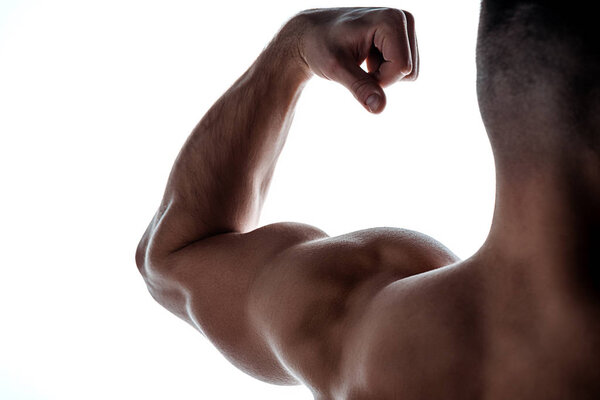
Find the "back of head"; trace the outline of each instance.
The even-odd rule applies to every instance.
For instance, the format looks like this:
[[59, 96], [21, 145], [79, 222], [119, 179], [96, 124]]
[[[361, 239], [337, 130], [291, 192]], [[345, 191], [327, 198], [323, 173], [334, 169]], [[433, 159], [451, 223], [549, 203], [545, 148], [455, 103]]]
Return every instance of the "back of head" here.
[[478, 81], [478, 95], [483, 118], [497, 158], [503, 158], [517, 164], [528, 163], [538, 155], [546, 156], [563, 148], [565, 142], [600, 151], [600, 81], [600, 57], [597, 27], [592, 2], [573, 0], [567, 3], [550, 0], [483, 0], [481, 13], [477, 51]]

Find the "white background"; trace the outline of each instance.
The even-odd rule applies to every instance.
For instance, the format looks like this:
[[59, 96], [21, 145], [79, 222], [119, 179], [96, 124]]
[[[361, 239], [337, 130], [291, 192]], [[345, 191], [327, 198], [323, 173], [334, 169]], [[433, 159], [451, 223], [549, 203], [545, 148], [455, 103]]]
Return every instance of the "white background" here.
[[1, 0], [0, 13], [0, 399], [312, 399], [303, 387], [278, 387], [259, 382], [235, 369], [198, 333], [156, 304], [147, 292], [133, 260], [136, 244], [158, 205], [174, 158], [191, 129], [220, 94], [246, 69], [287, 18], [304, 8], [338, 6], [389, 6], [407, 9], [415, 14], [422, 61], [421, 75], [417, 83], [401, 83], [388, 89], [388, 107], [382, 115], [368, 114], [343, 87], [314, 77], [298, 105], [295, 122], [276, 171], [261, 222], [298, 221], [316, 225], [332, 235], [375, 226], [395, 226], [418, 230], [437, 238], [462, 258], [474, 253], [487, 235], [493, 207], [494, 185], [493, 160], [476, 104], [474, 57], [479, 1], [406, 0], [402, 2], [274, 1], [114, 1], [90, 2], [62, 0], [47, 2]]

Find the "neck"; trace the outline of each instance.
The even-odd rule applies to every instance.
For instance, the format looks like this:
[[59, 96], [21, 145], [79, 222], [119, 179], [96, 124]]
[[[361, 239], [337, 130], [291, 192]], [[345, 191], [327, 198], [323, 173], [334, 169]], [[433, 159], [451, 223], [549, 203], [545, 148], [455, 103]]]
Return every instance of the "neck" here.
[[600, 289], [598, 271], [600, 264], [600, 154], [592, 150], [579, 149], [575, 151], [566, 150], [561, 154], [547, 157], [544, 162], [530, 168], [520, 165], [518, 170], [497, 162], [497, 189], [496, 204], [491, 231], [482, 252], [493, 253], [504, 261], [500, 265], [508, 271], [512, 269], [519, 274], [542, 276], [557, 283], [570, 285], [579, 292], [586, 286], [595, 292]]

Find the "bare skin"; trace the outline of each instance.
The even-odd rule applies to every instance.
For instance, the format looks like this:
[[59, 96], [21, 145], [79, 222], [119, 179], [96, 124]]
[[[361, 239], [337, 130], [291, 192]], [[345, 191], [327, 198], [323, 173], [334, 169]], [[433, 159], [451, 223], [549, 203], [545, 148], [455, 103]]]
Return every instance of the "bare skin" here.
[[[462, 261], [440, 243], [420, 233], [400, 229], [378, 228], [331, 237], [315, 227], [294, 223], [280, 223], [257, 228], [257, 221], [275, 165], [286, 139], [298, 97], [313, 74], [344, 84], [367, 110], [379, 114], [386, 105], [383, 87], [399, 82], [417, 79], [419, 62], [413, 16], [395, 9], [348, 8], [305, 11], [288, 22], [244, 75], [211, 108], [191, 134], [174, 165], [162, 203], [140, 242], [135, 259], [154, 299], [199, 330], [239, 369], [261, 380], [277, 384], [306, 384], [318, 400], [340, 399], [597, 399], [600, 395], [600, 351], [599, 294], [590, 265], [597, 260], [600, 177], [600, 154], [567, 141], [557, 143], [545, 154], [549, 169], [526, 168], [519, 174], [498, 162], [497, 203], [491, 232], [484, 246], [471, 258]], [[358, 68], [366, 58], [369, 74]], [[525, 121], [521, 129], [537, 129]]]

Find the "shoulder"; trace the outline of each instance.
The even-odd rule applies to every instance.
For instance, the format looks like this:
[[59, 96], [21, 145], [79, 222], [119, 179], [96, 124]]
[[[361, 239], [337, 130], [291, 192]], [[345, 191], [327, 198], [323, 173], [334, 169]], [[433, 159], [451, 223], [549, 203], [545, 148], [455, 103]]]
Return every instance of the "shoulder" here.
[[266, 266], [252, 288], [249, 309], [254, 326], [268, 338], [272, 348], [278, 351], [277, 357], [310, 387], [329, 387], [340, 370], [345, 339], [357, 327], [373, 298], [388, 285], [404, 278], [454, 263], [459, 259], [442, 244], [426, 235], [405, 229], [387, 228], [375, 228], [333, 237], [324, 237], [302, 242], [283, 251]]

